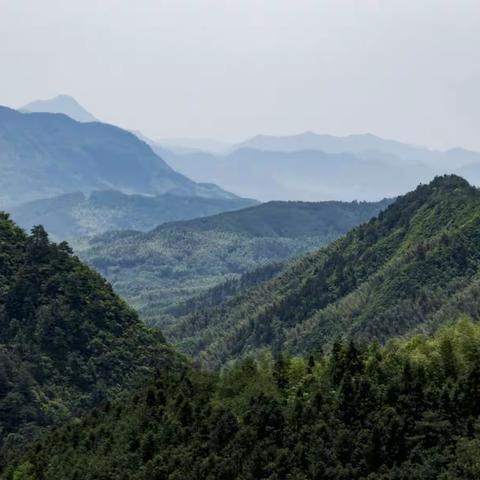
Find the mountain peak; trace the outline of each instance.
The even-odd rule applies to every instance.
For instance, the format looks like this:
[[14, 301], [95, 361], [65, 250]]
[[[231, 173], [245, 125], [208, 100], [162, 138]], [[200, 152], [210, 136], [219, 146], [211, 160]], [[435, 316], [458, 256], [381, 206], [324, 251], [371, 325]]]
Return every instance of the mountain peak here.
[[81, 105], [72, 96], [65, 94], [61, 94], [50, 99], [42, 100], [37, 100], [27, 104], [19, 109], [21, 111], [30, 112], [62, 113], [79, 122], [92, 122], [97, 121], [96, 118]]
[[469, 182], [462, 177], [454, 174], [448, 174], [444, 175], [437, 176], [431, 181], [429, 185], [434, 188], [445, 188], [449, 189], [454, 188], [469, 189], [476, 188], [471, 186]]

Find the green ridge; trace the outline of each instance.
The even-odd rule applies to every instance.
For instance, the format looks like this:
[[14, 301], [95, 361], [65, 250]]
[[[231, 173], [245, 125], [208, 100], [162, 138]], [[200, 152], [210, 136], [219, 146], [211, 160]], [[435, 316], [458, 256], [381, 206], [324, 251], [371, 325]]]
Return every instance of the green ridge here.
[[78, 243], [77, 248], [81, 257], [109, 279], [117, 292], [139, 311], [142, 318], [149, 324], [158, 324], [163, 328], [176, 320], [170, 316], [171, 309], [227, 281], [240, 278], [242, 274], [274, 262], [282, 262], [318, 248], [337, 238], [355, 226], [369, 219], [389, 204], [391, 199], [378, 202], [321, 202], [317, 203], [299, 202], [271, 202], [253, 207], [194, 220], [165, 224], [147, 233], [129, 232], [110, 232]]
[[[429, 330], [442, 321], [446, 312], [457, 315], [464, 312], [478, 318], [477, 308], [471, 307], [480, 265], [480, 192], [459, 176], [438, 177], [428, 185], [421, 185], [414, 191], [398, 199], [371, 221], [354, 229], [342, 238], [323, 249], [300, 260], [277, 277], [230, 300], [216, 308], [198, 311], [181, 319], [169, 332], [169, 337], [185, 351], [212, 367], [264, 348], [302, 353], [322, 348], [338, 334], [364, 339], [376, 338], [382, 341], [418, 330]], [[465, 299], [461, 305], [456, 299], [460, 297]]]

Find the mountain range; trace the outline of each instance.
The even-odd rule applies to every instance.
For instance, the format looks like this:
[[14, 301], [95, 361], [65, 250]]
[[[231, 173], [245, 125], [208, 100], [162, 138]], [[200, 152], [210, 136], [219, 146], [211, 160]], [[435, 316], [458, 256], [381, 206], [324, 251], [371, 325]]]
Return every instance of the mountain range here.
[[436, 174], [457, 173], [475, 184], [480, 184], [480, 153], [457, 148], [442, 152], [383, 138], [369, 134], [353, 135], [342, 137], [307, 132], [297, 135], [276, 137], [260, 135], [232, 146], [225, 152], [183, 150], [178, 147], [151, 143], [153, 149], [177, 170], [197, 181], [210, 180], [239, 195], [265, 200], [277, 199], [320, 200], [338, 199], [347, 200], [361, 199], [366, 200], [397, 196], [410, 190], [418, 184], [427, 182]]
[[358, 199], [374, 201], [386, 197], [393, 197], [411, 189], [420, 182], [426, 182], [432, 178], [434, 169], [421, 163], [405, 163], [400, 159], [377, 154], [361, 158], [351, 153], [327, 153], [315, 150], [306, 150], [291, 152], [260, 150], [249, 148], [241, 148], [222, 156], [201, 152], [182, 154], [175, 154], [165, 149], [156, 147], [156, 151], [175, 169], [200, 182], [208, 178], [227, 189], [240, 195], [266, 201], [272, 199], [281, 200], [296, 199], [304, 201], [321, 201], [335, 199], [350, 201]]
[[329, 346], [337, 335], [352, 337], [362, 341], [374, 338], [383, 341], [393, 337], [420, 331], [431, 331], [446, 321], [467, 313], [475, 319], [480, 319], [477, 299], [480, 282], [480, 256], [478, 249], [480, 230], [480, 192], [458, 176], [443, 176], [399, 198], [374, 219], [352, 230], [348, 234], [315, 253], [303, 257], [271, 280], [252, 288], [213, 308], [203, 309], [199, 305], [188, 315], [173, 322], [167, 334], [181, 349], [210, 366], [220, 366], [233, 359], [258, 352], [264, 348], [297, 353], [314, 352]]
[[[294, 202], [271, 202], [244, 209], [189, 221], [164, 224], [146, 233], [128, 231], [112, 232], [73, 242], [73, 246], [82, 258], [104, 275], [114, 286], [115, 290], [140, 312], [142, 318], [148, 323], [166, 325], [171, 319], [170, 312], [184, 302], [203, 294], [211, 287], [227, 288], [223, 282], [239, 279], [242, 275], [275, 262], [281, 262], [324, 245], [344, 234], [355, 226], [368, 220], [389, 204], [391, 199], [373, 203], [363, 202], [324, 202], [316, 203]], [[251, 274], [247, 283], [266, 276], [266, 272], [261, 270]]]
[[448, 167], [452, 162], [456, 168], [460, 165], [479, 161], [479, 153], [458, 148], [445, 151], [439, 151], [416, 145], [412, 145], [394, 140], [386, 139], [370, 134], [359, 134], [344, 136], [336, 136], [306, 132], [301, 134], [280, 136], [258, 135], [236, 145], [235, 148], [249, 148], [259, 150], [286, 152], [293, 152], [307, 150], [321, 151], [332, 154], [351, 153], [364, 158], [381, 154], [394, 160], [398, 159], [404, 162], [418, 162], [432, 164], [438, 164], [443, 167]]
[[[480, 326], [464, 315], [479, 319], [479, 256], [480, 192], [456, 176], [438, 178], [395, 201], [375, 219], [358, 227], [323, 250], [303, 258], [287, 270], [223, 306], [222, 316], [215, 309], [203, 317], [210, 322], [210, 334], [222, 338], [221, 347], [232, 355], [255, 354], [217, 372], [205, 372], [167, 347], [160, 332], [145, 328], [133, 312], [99, 275], [81, 263], [65, 243], [52, 244], [41, 226], [27, 236], [4, 215], [0, 215], [0, 275], [3, 283], [0, 292], [0, 478], [7, 480], [152, 479], [233, 480], [329, 478], [333, 480], [478, 479], [480, 360]], [[232, 322], [232, 312], [248, 298], [257, 300]], [[420, 325], [435, 334], [412, 336]], [[372, 337], [387, 341], [386, 345], [364, 341]], [[412, 338], [391, 338], [403, 332]], [[296, 324], [299, 335], [288, 335]], [[288, 224], [278, 230], [288, 234]]]
[[[425, 183], [438, 174], [455, 173], [464, 177], [473, 184], [480, 184], [480, 153], [458, 148], [440, 151], [383, 138], [370, 134], [349, 135], [344, 137], [306, 132], [301, 134], [284, 136], [258, 135], [239, 143], [232, 144], [206, 139], [177, 138], [158, 140], [149, 139], [139, 132], [133, 132], [140, 140], [147, 143], [158, 156], [162, 158], [175, 170], [196, 182], [209, 184], [214, 183], [239, 196], [265, 201], [274, 200], [295, 200], [312, 201], [335, 200], [366, 200], [375, 201], [382, 198], [398, 196], [412, 189], [419, 183]], [[73, 98], [61, 95], [53, 99], [29, 104], [24, 109], [51, 111], [60, 111], [77, 119], [86, 118], [77, 112], [86, 112]], [[94, 190], [116, 189], [126, 193], [152, 193], [151, 188], [142, 190], [104, 184]], [[168, 188], [154, 189], [156, 194], [175, 188], [171, 184]], [[204, 187], [202, 192], [196, 192], [203, 197], [208, 188]], [[187, 187], [183, 185], [180, 189], [184, 192]]]
[[127, 194], [160, 195], [169, 193], [181, 196], [192, 196], [210, 198], [237, 198], [214, 185], [197, 183], [178, 173], [153, 152], [151, 148], [131, 133], [111, 125], [96, 122], [80, 123], [63, 114], [43, 113], [23, 113], [4, 107], [0, 107], [0, 203], [3, 207], [79, 191], [86, 193], [98, 190], [117, 190]]

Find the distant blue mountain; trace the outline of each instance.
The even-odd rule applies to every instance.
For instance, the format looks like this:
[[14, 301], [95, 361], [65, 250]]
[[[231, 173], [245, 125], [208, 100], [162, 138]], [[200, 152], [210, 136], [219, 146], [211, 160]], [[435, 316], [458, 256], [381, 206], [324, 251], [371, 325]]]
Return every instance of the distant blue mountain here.
[[236, 145], [228, 153], [216, 154], [202, 151], [184, 152], [173, 151], [167, 146], [151, 145], [172, 167], [196, 181], [208, 179], [239, 195], [257, 198], [263, 201], [272, 200], [302, 200], [309, 201], [332, 200], [372, 200], [400, 195], [412, 189], [419, 183], [429, 182], [436, 174], [453, 173], [464, 175], [470, 181], [478, 185], [480, 166], [480, 153], [459, 149], [438, 151], [383, 138], [368, 134], [338, 137], [307, 132], [303, 134], [280, 137], [260, 135]]
[[479, 153], [469, 151], [459, 148], [443, 151], [435, 150], [390, 139], [386, 139], [372, 134], [357, 134], [345, 136], [336, 136], [306, 132], [301, 134], [282, 136], [258, 135], [251, 138], [234, 146], [234, 149], [245, 148], [274, 151], [291, 152], [306, 150], [314, 150], [332, 154], [349, 153], [364, 157], [380, 156], [400, 159], [405, 162], [418, 162], [427, 163], [432, 162], [445, 166], [453, 162], [458, 166], [466, 161], [471, 161], [473, 157], [478, 161], [480, 157]]
[[208, 178], [238, 195], [256, 198], [263, 201], [274, 200], [291, 200], [318, 201], [338, 199], [349, 201], [354, 200], [376, 200], [386, 197], [393, 197], [407, 191], [420, 182], [427, 182], [433, 175], [431, 166], [412, 162], [407, 165], [401, 161], [376, 155], [364, 158], [351, 153], [327, 153], [316, 150], [306, 150], [287, 152], [241, 148], [223, 156], [200, 152], [185, 154], [176, 154], [165, 149], [157, 149], [175, 169], [198, 181]]
[[23, 112], [34, 112], [57, 113], [62, 113], [79, 122], [92, 122], [98, 120], [72, 97], [68, 95], [59, 95], [51, 99], [34, 101], [18, 109]]
[[198, 196], [208, 198], [237, 198], [214, 185], [196, 183], [175, 171], [146, 144], [131, 133], [111, 125], [98, 122], [80, 123], [63, 114], [43, 113], [23, 113], [4, 107], [0, 107], [0, 208], [21, 203], [78, 191], [86, 193], [98, 190], [117, 190], [126, 194], [160, 195], [167, 193], [183, 196]]

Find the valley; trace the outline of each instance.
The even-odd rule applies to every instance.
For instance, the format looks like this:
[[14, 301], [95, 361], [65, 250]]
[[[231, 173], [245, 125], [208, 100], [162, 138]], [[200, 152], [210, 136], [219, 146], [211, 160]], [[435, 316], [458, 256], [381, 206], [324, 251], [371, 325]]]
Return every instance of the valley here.
[[19, 109], [0, 108], [0, 480], [221, 480], [325, 480], [466, 480], [479, 478], [480, 306], [480, 191], [477, 187], [480, 154], [464, 149], [434, 150], [368, 134], [341, 136], [307, 133], [287, 136], [259, 135], [236, 143], [180, 138], [160, 142], [101, 121], [70, 96], [63, 95], [29, 103]]
[[362, 341], [377, 339], [383, 342], [392, 337], [419, 332], [431, 332], [450, 318], [467, 314], [478, 320], [477, 297], [480, 254], [477, 248], [480, 231], [480, 192], [459, 177], [443, 176], [399, 198], [373, 219], [361, 225], [328, 246], [293, 263], [274, 278], [235, 296], [224, 303], [207, 310], [197, 307], [168, 329], [169, 338], [181, 349], [211, 367], [219, 367], [229, 361], [270, 349], [300, 354], [311, 353], [326, 348], [338, 335]]
[[228, 281], [234, 281], [251, 272], [277, 262], [285, 262], [325, 245], [341, 236], [357, 225], [369, 220], [389, 204], [390, 200], [378, 202], [320, 202], [316, 203], [300, 202], [271, 202], [249, 208], [194, 220], [164, 224], [146, 233], [134, 232], [111, 232], [73, 242], [75, 249], [84, 260], [104, 275], [110, 281], [117, 292], [138, 310], [141, 317], [150, 325], [159, 325], [163, 328], [176, 320], [170, 313], [179, 306]]

